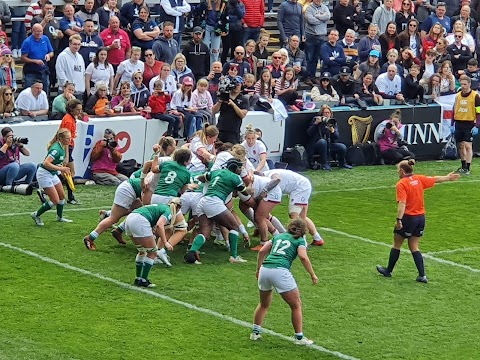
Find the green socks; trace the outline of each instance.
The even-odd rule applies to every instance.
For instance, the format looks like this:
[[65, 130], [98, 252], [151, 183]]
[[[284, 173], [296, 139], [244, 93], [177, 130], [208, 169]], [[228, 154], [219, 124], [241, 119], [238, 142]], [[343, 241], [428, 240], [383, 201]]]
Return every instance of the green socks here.
[[239, 235], [238, 231], [234, 230], [230, 230], [229, 233], [229, 237], [228, 235], [230, 246], [230, 255], [235, 258], [238, 256], [238, 235]]
[[142, 278], [146, 280], [148, 279], [148, 276], [151, 269], [154, 264], [154, 260], [150, 258], [146, 257], [145, 257], [142, 270], [141, 277]]
[[61, 199], [57, 205], [56, 204], [56, 208], [57, 216], [60, 218], [64, 217], [63, 216], [63, 211], [65, 202], [64, 198], [62, 201]]
[[205, 242], [205, 238], [202, 234], [198, 234], [194, 239], [193, 243], [189, 251], [198, 252]]
[[38, 217], [39, 216], [41, 215], [52, 208], [53, 204], [51, 201], [46, 201], [46, 202], [42, 204], [42, 205], [36, 213]]
[[136, 278], [141, 278], [142, 276], [142, 271], [144, 263], [146, 256], [144, 255], [137, 254], [136, 259]]

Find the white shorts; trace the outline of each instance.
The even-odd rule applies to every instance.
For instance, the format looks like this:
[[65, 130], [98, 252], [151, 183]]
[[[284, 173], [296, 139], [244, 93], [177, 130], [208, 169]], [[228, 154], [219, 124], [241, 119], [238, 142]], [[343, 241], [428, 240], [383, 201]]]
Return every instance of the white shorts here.
[[54, 187], [56, 185], [61, 182], [58, 176], [51, 173], [42, 167], [38, 167], [36, 174], [37, 179], [39, 187], [43, 189], [48, 188]]
[[203, 193], [199, 192], [186, 192], [181, 195], [181, 211], [183, 215], [187, 214], [190, 210], [192, 211], [192, 215], [196, 216], [197, 215], [197, 206], [200, 200], [203, 196]]
[[266, 268], [262, 266], [259, 273], [258, 284], [259, 289], [263, 291], [269, 291], [275, 289], [279, 294], [286, 292], [296, 289], [297, 285], [295, 280], [292, 274], [288, 269], [282, 268]]
[[137, 213], [132, 213], [127, 216], [125, 223], [125, 233], [130, 236], [136, 238], [152, 237], [153, 233], [151, 225], [149, 221], [143, 216]]
[[127, 181], [123, 181], [116, 189], [115, 194], [113, 202], [114, 204], [126, 209], [130, 209], [130, 208], [133, 203], [137, 198], [136, 194], [133, 188], [129, 182]]
[[[289, 198], [289, 213], [293, 213], [290, 211], [294, 209], [298, 210], [298, 205], [308, 205], [309, 199], [311, 195], [312, 189], [310, 181], [308, 179], [304, 179], [304, 180], [298, 183], [298, 185], [294, 191], [290, 193]], [[297, 212], [296, 210], [292, 212]]]
[[204, 196], [200, 200], [197, 207], [196, 211], [198, 216], [205, 214], [209, 218], [216, 216], [225, 211], [228, 211], [223, 201], [217, 197]]
[[175, 197], [171, 196], [168, 196], [153, 194], [151, 200], [151, 204], [161, 204], [168, 205], [168, 202]]

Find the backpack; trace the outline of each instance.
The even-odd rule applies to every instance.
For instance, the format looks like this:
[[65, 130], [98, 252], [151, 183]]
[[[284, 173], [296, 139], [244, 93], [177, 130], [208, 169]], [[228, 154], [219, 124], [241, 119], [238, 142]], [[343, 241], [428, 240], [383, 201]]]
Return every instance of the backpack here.
[[366, 161], [364, 152], [364, 148], [363, 144], [355, 144], [350, 146], [347, 150], [346, 157], [346, 161], [347, 163], [353, 165], [351, 166], [356, 166], [365, 165]]
[[121, 162], [117, 164], [116, 169], [118, 172], [128, 177], [134, 172], [142, 167], [142, 165], [138, 163], [137, 163], [135, 159], [127, 159], [129, 160], [124, 160]]
[[302, 172], [307, 170], [308, 166], [308, 160], [306, 151], [304, 147], [300, 145], [296, 145], [292, 148], [288, 148], [283, 152], [281, 161], [288, 164], [287, 169], [297, 172]]
[[363, 149], [365, 160], [365, 164], [368, 165], [376, 165], [380, 164], [380, 158], [381, 160], [378, 143], [373, 142], [363, 143]]
[[455, 139], [453, 135], [449, 135], [451, 136], [447, 137], [448, 140], [444, 147], [442, 148], [440, 156], [440, 159], [456, 160], [458, 157], [458, 152]]

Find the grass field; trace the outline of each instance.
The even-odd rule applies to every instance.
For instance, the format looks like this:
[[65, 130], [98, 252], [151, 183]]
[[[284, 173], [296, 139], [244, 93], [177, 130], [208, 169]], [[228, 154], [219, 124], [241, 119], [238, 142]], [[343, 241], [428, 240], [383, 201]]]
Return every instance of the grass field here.
[[[239, 252], [250, 262], [234, 265], [228, 263], [228, 253], [222, 248], [207, 242], [201, 266], [190, 266], [182, 262], [186, 244], [180, 244], [171, 255], [173, 268], [154, 267], [150, 277], [158, 288], [150, 290], [133, 288], [135, 247], [130, 243], [123, 248], [107, 233], [97, 239], [97, 252], [86, 251], [81, 238], [96, 226], [98, 209], [111, 206], [114, 188], [79, 186], [76, 194], [82, 206], [67, 206], [65, 214], [75, 222], [71, 224], [56, 223], [54, 210], [42, 216], [45, 225], [42, 229], [35, 226], [29, 215], [40, 205], [36, 196], [27, 197], [0, 193], [0, 359], [128, 359], [151, 358], [174, 359], [265, 359], [271, 356], [277, 359], [479, 359], [480, 312], [478, 304], [480, 269], [480, 247], [477, 227], [480, 177], [474, 160], [472, 175], [454, 183], [441, 184], [426, 192], [427, 228], [421, 243], [429, 284], [415, 283], [416, 269], [409, 251], [402, 253], [392, 278], [387, 280], [376, 273], [375, 264], [386, 265], [396, 213], [395, 193], [396, 171], [392, 166], [356, 168], [352, 171], [308, 172], [314, 188], [310, 206], [310, 215], [326, 241], [323, 247], [309, 249], [309, 255], [320, 280], [318, 286], [312, 286], [308, 275], [297, 260], [292, 269], [300, 288], [304, 307], [304, 333], [317, 344], [309, 348], [296, 346], [288, 339], [293, 335], [288, 308], [276, 294], [264, 326], [273, 332], [264, 335], [262, 341], [252, 342], [248, 339], [253, 312], [258, 300], [255, 276], [256, 253], [242, 248]], [[457, 168], [459, 162], [422, 162], [417, 165], [417, 173], [443, 175]], [[276, 215], [286, 222], [286, 206], [276, 209]]]

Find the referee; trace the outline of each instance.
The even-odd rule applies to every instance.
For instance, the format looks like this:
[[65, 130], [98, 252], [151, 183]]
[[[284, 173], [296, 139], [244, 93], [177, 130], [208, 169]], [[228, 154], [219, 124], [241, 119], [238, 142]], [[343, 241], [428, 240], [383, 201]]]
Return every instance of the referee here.
[[456, 172], [463, 175], [469, 175], [473, 154], [472, 145], [473, 137], [478, 134], [478, 127], [480, 123], [480, 98], [479, 94], [471, 89], [471, 78], [465, 75], [461, 75], [460, 78], [461, 90], [456, 96], [453, 110], [454, 110], [452, 129], [458, 146], [461, 160], [461, 167]]

